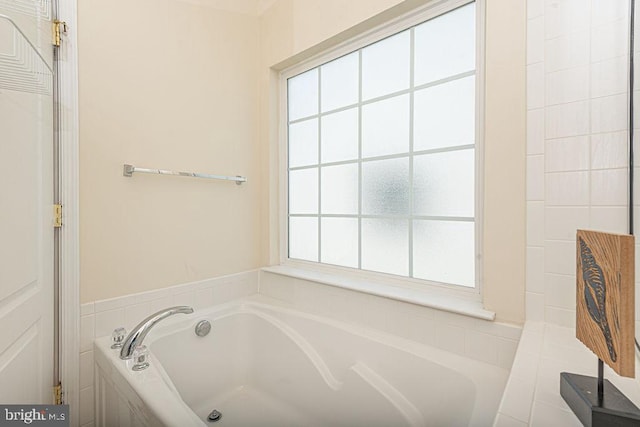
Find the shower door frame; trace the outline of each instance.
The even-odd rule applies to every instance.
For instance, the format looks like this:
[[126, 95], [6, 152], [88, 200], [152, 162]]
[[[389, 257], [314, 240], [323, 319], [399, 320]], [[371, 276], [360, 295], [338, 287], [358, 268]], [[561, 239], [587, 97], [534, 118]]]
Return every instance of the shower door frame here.
[[79, 175], [78, 74], [77, 33], [77, 0], [53, 0], [53, 18], [66, 22], [67, 30], [56, 53], [56, 64], [57, 72], [54, 77], [58, 96], [55, 100], [57, 135], [57, 154], [54, 159], [57, 172], [55, 178], [58, 190], [55, 202], [63, 205], [63, 225], [57, 231], [57, 263], [58, 299], [57, 303], [58, 315], [58, 361], [59, 379], [62, 386], [62, 402], [69, 405], [71, 426], [80, 426], [79, 398], [80, 390], [79, 374], [80, 358], [80, 349], [79, 224]]

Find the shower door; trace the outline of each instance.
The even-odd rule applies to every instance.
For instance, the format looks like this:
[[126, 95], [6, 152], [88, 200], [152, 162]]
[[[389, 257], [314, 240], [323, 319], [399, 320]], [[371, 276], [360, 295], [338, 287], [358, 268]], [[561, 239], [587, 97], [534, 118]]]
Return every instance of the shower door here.
[[52, 403], [54, 324], [53, 320], [54, 234], [52, 208], [53, 198], [53, 86], [51, 28], [51, 0], [0, 0], [0, 403]]

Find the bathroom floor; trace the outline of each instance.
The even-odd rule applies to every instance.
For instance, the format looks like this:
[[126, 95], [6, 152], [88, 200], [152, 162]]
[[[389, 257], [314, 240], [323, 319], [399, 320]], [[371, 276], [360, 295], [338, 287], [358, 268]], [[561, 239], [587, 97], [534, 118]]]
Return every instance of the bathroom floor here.
[[[570, 427], [582, 427], [581, 423], [560, 395], [560, 372], [567, 372], [595, 377], [597, 373], [597, 357], [575, 337], [575, 329], [547, 323], [529, 321], [525, 325], [494, 427], [518, 426], [541, 427], [555, 426]], [[606, 365], [604, 376], [634, 402], [640, 402], [640, 386], [635, 378], [622, 378]], [[640, 360], [636, 359], [636, 372], [640, 371]]]

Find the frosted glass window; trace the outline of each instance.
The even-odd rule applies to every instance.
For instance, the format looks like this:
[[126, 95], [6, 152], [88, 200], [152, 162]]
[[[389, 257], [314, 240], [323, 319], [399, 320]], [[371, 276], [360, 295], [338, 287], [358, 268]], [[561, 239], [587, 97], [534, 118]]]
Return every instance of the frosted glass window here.
[[358, 159], [358, 109], [354, 108], [347, 110], [322, 116], [321, 123], [321, 159], [323, 163]]
[[415, 27], [415, 86], [443, 79], [458, 74], [475, 70], [475, 3], [467, 5], [433, 19]]
[[366, 47], [363, 39], [356, 40], [362, 47], [346, 53], [343, 46], [324, 62], [297, 75], [291, 70], [283, 72], [287, 91], [286, 108], [280, 127], [288, 130], [286, 182], [289, 257], [338, 266], [415, 278], [440, 284], [475, 286], [475, 248], [483, 242], [475, 242], [477, 185], [476, 156], [481, 155], [476, 146], [476, 6], [472, 2], [462, 6], [452, 0], [439, 3], [440, 16], [433, 16], [434, 8], [429, 9], [429, 20], [413, 26], [395, 23], [402, 30], [390, 36], [386, 28], [372, 44], [375, 34], [367, 35]]
[[322, 218], [321, 229], [321, 262], [348, 267], [358, 268], [358, 220], [355, 218]]
[[475, 200], [474, 196], [475, 184], [474, 180], [475, 174], [475, 154], [473, 149], [462, 150], [414, 156], [414, 178], [413, 182], [414, 194], [413, 200], [414, 206], [414, 214], [419, 215], [438, 216], [473, 217]]
[[362, 158], [409, 152], [409, 103], [410, 99], [408, 94], [364, 105], [362, 109]]
[[362, 99], [367, 100], [409, 88], [410, 84], [410, 31], [405, 31], [382, 40], [362, 49]]
[[289, 127], [289, 167], [295, 167], [318, 164], [318, 118], [292, 123]]
[[416, 91], [414, 97], [414, 151], [473, 144], [475, 140], [475, 77], [473, 76]]
[[289, 172], [289, 213], [294, 214], [318, 214], [318, 168], [308, 169], [294, 170]]
[[358, 102], [359, 84], [359, 56], [357, 52], [350, 54], [332, 61], [320, 67], [321, 69], [321, 110], [324, 112], [354, 104]]
[[400, 158], [385, 160], [363, 162], [362, 167], [362, 213], [366, 215], [409, 215], [409, 162], [408, 158]]
[[291, 78], [288, 81], [288, 119], [291, 121], [318, 114], [318, 69], [315, 68], [311, 70]]
[[318, 261], [318, 217], [289, 217], [289, 257], [292, 258], [311, 261]]
[[439, 282], [473, 287], [475, 282], [475, 251], [474, 222], [414, 220], [413, 263], [414, 277]]
[[382, 219], [374, 219], [362, 218], [362, 269], [407, 276], [409, 267], [408, 258], [408, 220]]
[[321, 206], [323, 214], [358, 214], [358, 164], [348, 164], [337, 166], [323, 167], [321, 171]]

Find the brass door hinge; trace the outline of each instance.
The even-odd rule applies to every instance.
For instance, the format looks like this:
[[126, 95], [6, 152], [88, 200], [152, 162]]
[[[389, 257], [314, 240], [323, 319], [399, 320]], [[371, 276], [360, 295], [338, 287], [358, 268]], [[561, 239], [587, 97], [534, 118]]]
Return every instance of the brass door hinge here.
[[54, 399], [55, 405], [62, 405], [63, 403], [63, 398], [62, 387], [61, 383], [59, 383], [53, 387]]
[[53, 46], [59, 47], [61, 44], [61, 40], [62, 34], [66, 33], [67, 29], [66, 22], [57, 20], [52, 22], [52, 42]]
[[62, 227], [62, 205], [60, 204], [55, 204], [54, 206], [53, 204], [54, 212], [54, 228], [58, 228]]

